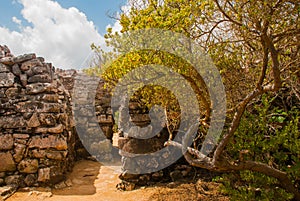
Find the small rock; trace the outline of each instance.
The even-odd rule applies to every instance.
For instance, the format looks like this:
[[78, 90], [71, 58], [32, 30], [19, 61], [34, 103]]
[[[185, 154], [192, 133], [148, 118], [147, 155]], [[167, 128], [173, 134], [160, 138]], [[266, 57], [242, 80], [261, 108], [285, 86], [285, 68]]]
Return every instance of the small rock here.
[[16, 76], [20, 76], [21, 75], [21, 71], [19, 65], [18, 64], [14, 64], [12, 67], [12, 71]]
[[56, 127], [50, 128], [48, 130], [49, 133], [59, 134], [63, 132], [64, 128], [62, 124], [57, 125]]
[[30, 83], [51, 83], [52, 81], [51, 77], [47, 74], [42, 74], [44, 75], [35, 75], [29, 78], [28, 81]]
[[32, 156], [35, 158], [45, 158], [46, 156], [46, 151], [44, 150], [39, 150], [35, 149], [33, 150], [32, 151]]
[[37, 179], [35, 175], [34, 174], [30, 174], [28, 175], [27, 175], [24, 181], [27, 186], [33, 186], [36, 182]]
[[38, 167], [39, 165], [38, 160], [34, 159], [26, 159], [22, 161], [21, 161], [18, 166], [18, 170], [22, 173], [28, 173], [26, 174], [36, 173], [38, 171]]
[[39, 119], [36, 113], [34, 113], [30, 119], [30, 120], [27, 121], [27, 126], [30, 128], [35, 128], [40, 126], [41, 125], [39, 121]]
[[14, 141], [12, 135], [0, 135], [0, 150], [11, 150], [13, 147]]
[[0, 63], [0, 73], [5, 73], [10, 72], [9, 66], [8, 66], [4, 64]]
[[47, 126], [54, 126], [56, 124], [56, 120], [54, 116], [55, 115], [42, 113], [38, 116], [40, 116], [40, 121], [42, 125]]
[[45, 66], [36, 66], [32, 67], [32, 69], [33, 74], [37, 75], [35, 74], [40, 74], [49, 73], [47, 67]]
[[23, 158], [24, 153], [26, 148], [26, 145], [22, 144], [17, 144], [15, 147], [14, 151], [15, 153], [13, 156], [15, 160], [17, 163], [21, 161]]
[[17, 97], [18, 97], [20, 93], [19, 94], [19, 89], [17, 88], [11, 88], [7, 89], [5, 93], [6, 95], [9, 99], [17, 99]]
[[13, 138], [20, 139], [28, 139], [30, 136], [27, 134], [13, 134]]
[[139, 177], [140, 176], [136, 174], [132, 174], [128, 173], [126, 171], [124, 172], [120, 175], [119, 174], [119, 179], [123, 180], [127, 180], [138, 179]]
[[60, 152], [55, 151], [51, 151], [46, 154], [47, 158], [60, 161], [64, 159], [62, 153]]
[[65, 183], [67, 187], [71, 187], [73, 185], [71, 180], [69, 179], [68, 178], [65, 182]]
[[11, 154], [12, 153], [7, 152], [5, 153], [0, 153], [0, 159], [1, 163], [0, 168], [0, 172], [12, 172], [16, 170], [16, 165]]
[[170, 173], [170, 178], [171, 176], [172, 181], [177, 181], [183, 178], [183, 176], [181, 172], [182, 171], [176, 170]]
[[9, 176], [5, 178], [5, 181], [6, 185], [13, 185], [20, 186], [23, 181], [24, 178], [20, 175], [11, 175], [13, 176]]
[[11, 57], [5, 57], [0, 59], [0, 63], [7, 65], [13, 65], [14, 63], [13, 58]]
[[10, 73], [0, 73], [0, 87], [12, 87], [14, 85], [15, 75], [9, 72]]
[[22, 64], [20, 68], [22, 71], [27, 71], [36, 66], [40, 66], [44, 65], [39, 61], [41, 60], [36, 59], [32, 59], [23, 63]]
[[44, 169], [39, 169], [38, 174], [38, 181], [41, 182], [48, 182], [50, 179], [50, 168], [42, 168]]
[[27, 79], [27, 74], [20, 74], [20, 80], [23, 87], [26, 87], [28, 80], [27, 82], [28, 77]]
[[46, 91], [49, 84], [47, 85], [48, 84], [38, 83], [33, 83], [35, 84], [30, 84], [26, 86], [26, 92], [31, 95], [42, 93]]
[[116, 188], [119, 190], [126, 191], [131, 191], [135, 189], [135, 184], [130, 182], [122, 181], [121, 183], [117, 184]]
[[170, 188], [176, 188], [179, 184], [179, 182], [171, 182], [167, 184], [167, 187]]
[[55, 135], [50, 135], [50, 136], [42, 138], [40, 136], [36, 136], [32, 137], [32, 139], [29, 145], [29, 148], [36, 148], [43, 149], [50, 148], [54, 148], [59, 151], [63, 151], [68, 149], [68, 147], [66, 139], [59, 137]]

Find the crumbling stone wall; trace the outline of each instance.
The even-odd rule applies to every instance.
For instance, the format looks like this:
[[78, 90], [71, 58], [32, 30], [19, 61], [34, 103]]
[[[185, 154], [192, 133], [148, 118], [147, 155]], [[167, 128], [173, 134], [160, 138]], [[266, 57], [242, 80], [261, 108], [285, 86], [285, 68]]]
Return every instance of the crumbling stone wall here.
[[[111, 99], [111, 94], [104, 88], [104, 81], [96, 77], [88, 76], [84, 73], [80, 73], [74, 70], [56, 70], [56, 73], [65, 87], [70, 93], [72, 97], [71, 106], [75, 116], [75, 125], [78, 137], [76, 143], [76, 149], [77, 155], [83, 157], [91, 154], [99, 160], [102, 161], [108, 161], [112, 160], [112, 144], [114, 120], [110, 103]], [[101, 128], [103, 135], [101, 135]]]
[[[63, 180], [66, 174], [72, 167], [76, 157], [91, 154], [101, 161], [111, 161], [116, 150], [112, 146], [114, 120], [111, 105], [111, 93], [104, 88], [104, 81], [98, 78], [88, 76], [75, 70], [66, 70], [54, 69], [50, 63], [46, 63], [44, 59], [33, 54], [28, 54], [14, 57], [6, 46], [0, 46], [0, 185], [34, 186], [55, 184]], [[136, 139], [125, 133], [118, 140], [124, 173], [120, 178], [131, 182], [138, 183], [161, 179], [164, 175], [162, 171], [156, 172], [151, 174], [133, 175], [125, 172], [144, 173], [145, 169], [153, 170], [165, 167], [169, 160], [173, 161], [172, 155], [177, 154], [168, 148], [160, 152], [164, 147], [164, 142], [168, 140], [169, 134], [166, 127], [149, 139]], [[138, 100], [130, 100], [129, 105], [130, 121], [137, 126], [131, 131], [131, 135], [147, 135], [145, 127], [151, 123], [148, 109], [141, 105]], [[99, 135], [99, 128], [103, 131], [103, 135]], [[134, 154], [141, 154], [147, 157], [138, 156]], [[120, 109], [116, 106], [115, 110]]]
[[0, 152], [0, 185], [36, 186], [41, 185], [55, 183], [63, 179], [65, 174], [72, 166], [75, 154], [74, 148], [75, 136], [72, 132], [73, 125], [72, 124], [71, 111], [69, 105], [69, 95], [55, 75], [53, 67], [50, 63], [45, 63], [44, 59], [33, 54], [28, 54], [20, 56], [14, 57], [6, 46], [0, 46]]

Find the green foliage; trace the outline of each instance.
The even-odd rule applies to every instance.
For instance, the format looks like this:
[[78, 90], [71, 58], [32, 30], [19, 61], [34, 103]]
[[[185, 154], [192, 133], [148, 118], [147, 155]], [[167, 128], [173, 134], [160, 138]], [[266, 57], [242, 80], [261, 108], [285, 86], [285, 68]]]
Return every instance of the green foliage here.
[[[287, 172], [292, 181], [299, 185], [300, 183], [300, 144], [299, 121], [300, 113], [299, 108], [294, 107], [287, 111], [279, 107], [274, 107], [276, 100], [267, 95], [263, 95], [260, 103], [254, 106], [252, 110], [246, 113], [241, 122], [233, 142], [227, 149], [230, 156], [237, 160], [250, 160], [263, 162], [268, 164], [273, 167], [281, 170]], [[224, 192], [228, 193], [233, 200], [291, 200], [293, 196], [283, 190], [277, 180], [262, 174], [249, 171], [241, 171], [240, 173], [228, 174], [216, 179], [224, 184], [223, 188]]]
[[[165, 0], [163, 4], [159, 4], [157, 0], [145, 0], [149, 3], [143, 8], [132, 7], [129, 13], [121, 14], [120, 23], [122, 27], [121, 34], [129, 31], [150, 28], [156, 28], [165, 29], [181, 33], [194, 40], [209, 54], [220, 71], [226, 88], [228, 108], [233, 109], [256, 87], [259, 77], [262, 73], [262, 67], [266, 65], [266, 75], [262, 81], [261, 85], [267, 85], [273, 82], [272, 68], [274, 64], [269, 53], [264, 56], [264, 47], [266, 43], [273, 42], [278, 54], [278, 61], [284, 88], [288, 88], [290, 94], [297, 95], [281, 97], [298, 103], [290, 107], [285, 107], [277, 100], [279, 93], [263, 95], [260, 100], [249, 106], [230, 145], [227, 149], [228, 154], [235, 160], [250, 160], [263, 162], [275, 168], [286, 172], [294, 183], [300, 187], [300, 145], [299, 122], [299, 99], [293, 97], [299, 97], [299, 67], [300, 63], [299, 48], [299, 24], [300, 6], [296, 1], [268, 1], [264, 0], [252, 1], [241, 0], [231, 1], [218, 1], [223, 12], [227, 14], [226, 18], [213, 0], [197, 0], [193, 1], [179, 0]], [[101, 75], [109, 82], [110, 87], [115, 86], [120, 78], [139, 66], [150, 64], [158, 64], [169, 67], [186, 78], [191, 78], [196, 81], [195, 73], [189, 64], [173, 55], [162, 52], [149, 50], [130, 52], [122, 42], [114, 39], [118, 37], [121, 33], [114, 33], [109, 28], [105, 37], [109, 46], [113, 48], [113, 52], [105, 53], [99, 47], [91, 47], [100, 54], [103, 67], [107, 67], [104, 73], [103, 68], [95, 67], [87, 70], [88, 74]], [[242, 171], [236, 174], [228, 174], [218, 179], [224, 183], [224, 190], [235, 200], [289, 200], [292, 196], [284, 191], [276, 179], [261, 174], [248, 171]], [[139, 94], [143, 102], [152, 104], [171, 105], [176, 106], [174, 98], [167, 90], [157, 86], [151, 86], [143, 89]], [[233, 113], [228, 112], [228, 122], [232, 121]], [[194, 81], [195, 86], [199, 88], [203, 87], [200, 82]], [[264, 34], [268, 36], [270, 41], [264, 39]], [[114, 59], [113, 63], [106, 62]], [[127, 55], [122, 55], [125, 51]]]

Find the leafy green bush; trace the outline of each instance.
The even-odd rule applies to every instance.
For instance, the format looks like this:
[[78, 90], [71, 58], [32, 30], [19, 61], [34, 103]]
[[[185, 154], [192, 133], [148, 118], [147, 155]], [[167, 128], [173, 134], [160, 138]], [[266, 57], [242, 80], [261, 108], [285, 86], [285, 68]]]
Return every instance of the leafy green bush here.
[[[300, 144], [299, 121], [299, 107], [293, 106], [290, 108], [278, 106], [276, 97], [272, 99], [267, 95], [264, 95], [259, 103], [246, 113], [242, 120], [238, 130], [231, 145], [227, 149], [230, 155], [236, 160], [252, 160], [266, 163], [273, 167], [286, 172], [295, 184], [300, 188]], [[259, 173], [248, 171], [242, 171], [237, 173], [224, 174], [223, 176], [215, 179], [223, 182], [223, 191], [227, 193], [234, 200], [289, 200], [294, 197], [282, 189], [279, 182], [275, 179]]]

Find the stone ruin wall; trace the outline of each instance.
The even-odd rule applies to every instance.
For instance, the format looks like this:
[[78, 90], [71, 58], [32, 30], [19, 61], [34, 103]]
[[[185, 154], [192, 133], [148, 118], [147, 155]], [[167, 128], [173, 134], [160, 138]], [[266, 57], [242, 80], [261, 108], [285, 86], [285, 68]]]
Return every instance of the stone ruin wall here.
[[[77, 136], [73, 120], [71, 94], [74, 77], [75, 72], [69, 71], [55, 70], [50, 63], [46, 63], [43, 58], [38, 57], [34, 54], [27, 54], [15, 57], [6, 46], [0, 46], [0, 185], [32, 186], [51, 185], [59, 182], [65, 178], [66, 173], [72, 169], [75, 160], [84, 150]], [[112, 130], [113, 122], [112, 118], [102, 120], [103, 114], [109, 110], [108, 106], [102, 111], [98, 111], [99, 120], [98, 122], [105, 132], [108, 139], [112, 139]]]
[[[71, 170], [76, 159], [86, 157], [90, 153], [100, 161], [112, 161], [114, 157], [112, 144], [114, 120], [112, 108], [110, 107], [111, 97], [110, 93], [103, 88], [104, 84], [103, 80], [93, 78], [73, 70], [65, 70], [55, 69], [50, 63], [46, 63], [44, 59], [33, 54], [28, 54], [14, 57], [6, 46], [0, 46], [0, 185], [33, 186], [53, 185], [63, 180], [67, 172]], [[122, 155], [122, 165], [124, 172], [135, 168], [134, 172], [138, 172], [137, 167], [154, 169], [166, 165], [157, 160], [157, 154], [171, 160], [172, 151], [166, 149], [162, 152], [154, 153], [163, 148], [169, 136], [164, 128], [158, 135], [146, 140], [136, 139], [126, 136], [119, 137], [117, 150]], [[129, 104], [130, 121], [140, 127], [136, 132], [144, 133], [143, 127], [150, 124], [149, 112], [136, 100], [131, 100]], [[138, 184], [142, 184], [151, 180], [159, 180], [165, 176], [162, 170], [151, 174], [138, 175], [124, 174], [120, 175], [120, 179]], [[146, 154], [153, 153], [149, 160], [134, 156], [130, 154]], [[105, 135], [99, 137], [99, 125]], [[76, 87], [74, 91], [74, 86], [77, 81]], [[74, 112], [77, 114], [74, 119]]]
[[62, 179], [64, 175], [71, 167], [75, 157], [74, 148], [75, 135], [71, 132], [73, 126], [70, 116], [71, 112], [69, 108], [69, 94], [58, 80], [51, 63], [45, 63], [44, 59], [33, 54], [28, 54], [16, 57], [14, 57], [6, 47], [0, 47], [0, 104], [0, 164], [0, 184], [24, 186], [32, 186], [52, 182], [54, 183]]

